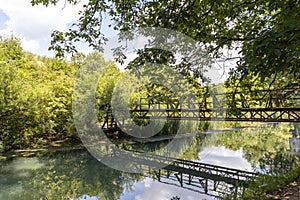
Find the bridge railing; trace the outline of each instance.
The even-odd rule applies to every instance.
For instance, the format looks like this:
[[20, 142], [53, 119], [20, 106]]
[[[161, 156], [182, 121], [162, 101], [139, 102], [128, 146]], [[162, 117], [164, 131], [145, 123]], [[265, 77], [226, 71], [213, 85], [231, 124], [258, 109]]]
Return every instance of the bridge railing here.
[[[291, 89], [269, 90], [256, 90], [244, 92], [216, 93], [207, 93], [198, 99], [198, 101], [190, 100], [182, 100], [174, 98], [165, 98], [155, 99], [141, 98], [130, 104], [132, 106], [129, 109], [133, 118], [138, 119], [146, 119], [152, 116], [158, 119], [166, 117], [174, 119], [210, 120], [246, 121], [285, 122], [291, 121], [294, 122], [300, 122], [300, 88], [293, 88]], [[117, 125], [110, 111], [105, 118], [105, 122], [102, 128], [111, 127], [116, 127]]]
[[166, 98], [162, 100], [144, 98], [140, 98], [137, 104], [133, 105], [132, 109], [138, 110], [153, 109], [189, 109], [198, 108], [202, 109], [217, 108], [229, 108], [233, 107], [240, 108], [268, 108], [291, 107], [300, 106], [300, 88], [295, 88], [291, 89], [271, 90], [255, 90], [246, 92], [242, 92], [214, 93], [206, 94], [200, 97], [199, 97], [198, 101], [182, 100], [174, 98]]
[[[268, 90], [262, 90], [242, 91], [244, 92], [238, 91], [234, 92], [226, 93], [226, 100], [227, 104], [231, 106], [236, 103], [235, 107], [246, 108], [258, 107], [265, 108], [272, 108], [287, 107], [291, 107], [300, 106], [300, 88], [295, 87], [297, 88], [284, 89]], [[216, 94], [219, 95], [225, 95], [223, 94]]]
[[202, 101], [194, 102], [196, 101], [180, 101], [177, 99], [171, 99], [167, 101], [162, 101], [150, 100], [146, 98], [140, 98], [139, 103], [139, 104], [133, 106], [132, 109], [136, 110], [140, 110], [159, 109], [172, 109], [174, 110], [194, 108], [208, 108], [214, 103], [207, 98], [203, 98]]

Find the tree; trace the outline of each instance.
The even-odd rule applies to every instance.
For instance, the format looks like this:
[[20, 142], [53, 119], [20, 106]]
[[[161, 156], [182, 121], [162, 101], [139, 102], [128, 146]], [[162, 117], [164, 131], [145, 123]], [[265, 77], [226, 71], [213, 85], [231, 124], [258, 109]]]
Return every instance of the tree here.
[[[21, 148], [43, 144], [49, 141], [63, 139], [66, 137], [77, 137], [73, 121], [72, 102], [74, 103], [72, 96], [74, 93], [75, 78], [80, 68], [84, 69], [85, 66], [92, 67], [92, 70], [101, 70], [102, 76], [98, 77], [99, 74], [80, 74], [91, 78], [86, 80], [98, 80], [95, 90], [96, 103], [98, 118], [102, 122], [110, 107], [110, 103], [112, 96], [114, 86], [118, 81], [122, 74], [115, 64], [111, 62], [106, 62], [101, 54], [94, 52], [88, 55], [78, 54], [69, 62], [62, 59], [44, 57], [35, 55], [24, 51], [21, 47], [19, 39], [13, 37], [5, 38], [0, 36], [0, 103], [0, 152], [5, 151], [11, 148]], [[87, 87], [96, 82], [87, 82], [82, 85]]]
[[96, 52], [94, 52], [86, 56], [85, 60], [89, 62], [101, 63], [106, 66], [106, 67], [98, 82], [98, 86], [96, 92], [96, 105], [98, 109], [98, 119], [103, 122], [106, 119], [104, 119], [110, 110], [111, 106], [110, 106], [112, 98], [114, 88], [118, 81], [122, 75], [119, 68], [112, 62], [111, 61], [107, 62], [105, 62], [103, 56]]
[[71, 97], [76, 69], [73, 65], [64, 61], [53, 58], [40, 57], [24, 51], [21, 47], [19, 40], [13, 37], [5, 38], [0, 37], [0, 79], [1, 83], [0, 90], [0, 141], [1, 151], [11, 148], [17, 148], [29, 146], [43, 142], [47, 139], [56, 139], [71, 136], [75, 133], [72, 121]]
[[[108, 1], [90, 0], [83, 8], [80, 14], [79, 20], [74, 24], [73, 28], [66, 32], [55, 31], [52, 35], [53, 40], [50, 49], [57, 50], [57, 55], [61, 56], [66, 52], [72, 52], [76, 51], [74, 43], [81, 40], [98, 50], [101, 50], [101, 46], [106, 40], [105, 35], [99, 31], [101, 27], [101, 23], [104, 15], [109, 15], [114, 22], [110, 25], [120, 32], [131, 31], [145, 27], [159, 27], [171, 29], [183, 33], [200, 42], [210, 53], [216, 59], [233, 59], [233, 57], [224, 57], [224, 50], [236, 50], [240, 52], [237, 63], [238, 67], [232, 72], [231, 76], [242, 78], [248, 74], [259, 75], [262, 81], [272, 74], [293, 74], [295, 80], [299, 78], [300, 69], [299, 65], [300, 55], [300, 5], [299, 0], [282, 0], [278, 1], [264, 0], [252, 0], [254, 1], [241, 0], [229, 1], [225, 0], [211, 1], [203, 0], [199, 1], [193, 0], [162, 0], [158, 1], [134, 0], [119, 1], [113, 0]], [[59, 0], [31, 0], [32, 5], [41, 4], [47, 5], [54, 4]], [[73, 5], [78, 2], [77, 0], [65, 0]]]

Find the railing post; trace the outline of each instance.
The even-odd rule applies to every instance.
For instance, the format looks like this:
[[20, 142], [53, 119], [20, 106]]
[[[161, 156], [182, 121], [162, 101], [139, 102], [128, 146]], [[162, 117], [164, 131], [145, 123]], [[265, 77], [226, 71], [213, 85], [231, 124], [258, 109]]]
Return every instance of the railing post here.
[[213, 94], [212, 95], [212, 100], [213, 108], [216, 108], [217, 106], [217, 102], [218, 104], [216, 96]]
[[148, 98], [148, 110], [150, 110], [150, 100]]
[[139, 110], [143, 109], [142, 108], [142, 100], [140, 96], [139, 101]]
[[270, 92], [269, 95], [269, 100], [268, 104], [269, 104], [268, 108], [272, 108], [273, 107], [272, 104], [273, 104], [272, 101], [272, 94], [271, 93], [273, 92]]
[[208, 192], [208, 181], [209, 180], [205, 179], [205, 194], [209, 193]]

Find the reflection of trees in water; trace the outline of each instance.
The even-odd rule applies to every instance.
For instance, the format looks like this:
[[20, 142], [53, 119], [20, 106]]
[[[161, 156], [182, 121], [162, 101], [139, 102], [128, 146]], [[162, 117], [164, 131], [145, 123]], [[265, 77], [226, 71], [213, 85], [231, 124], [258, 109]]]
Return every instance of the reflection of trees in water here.
[[[107, 167], [90, 156], [86, 153], [78, 153], [77, 151], [76, 155], [72, 153], [62, 154], [55, 154], [55, 156], [39, 158], [40, 163], [41, 162], [45, 164], [38, 169], [25, 171], [26, 177], [15, 177], [18, 182], [22, 186], [23, 190], [10, 195], [8, 199], [76, 199], [84, 195], [97, 196], [101, 199], [109, 199], [113, 200], [118, 199], [125, 189], [130, 192], [134, 183], [141, 178], [139, 174], [127, 174]], [[4, 173], [14, 175], [14, 168], [8, 168], [8, 171]]]
[[263, 157], [259, 159], [259, 164], [261, 169], [264, 169], [270, 173], [275, 175], [278, 174], [285, 173], [294, 168], [297, 164], [297, 159], [295, 155], [290, 154], [290, 152], [287, 152], [286, 149], [283, 148], [277, 152], [276, 152], [275, 156], [273, 153], [267, 152]]
[[[98, 196], [102, 199], [118, 199], [125, 189], [130, 192], [134, 183], [142, 178], [140, 174], [129, 174], [108, 168], [96, 160], [87, 155], [87, 153], [80, 153], [76, 152], [76, 154], [71, 153], [65, 154], [56, 154], [49, 157], [35, 158], [40, 165], [34, 169], [24, 169], [18, 171], [13, 167], [4, 167], [10, 165], [12, 161], [5, 162], [0, 168], [1, 174], [5, 174], [4, 178], [1, 176], [1, 183], [10, 182], [22, 189], [11, 191], [9, 199], [59, 199], [78, 198], [86, 194], [90, 196]], [[223, 146], [232, 150], [238, 150], [242, 147], [244, 154], [244, 158], [254, 166], [259, 166], [270, 170], [276, 173], [284, 172], [294, 165], [296, 160], [289, 152], [289, 146], [288, 139], [290, 136], [289, 129], [292, 127], [288, 124], [279, 124], [274, 127], [270, 126], [265, 126], [224, 133], [217, 133], [209, 135], [202, 135], [195, 137], [188, 151], [182, 156], [187, 156], [188, 159], [198, 159], [198, 152], [209, 146]], [[162, 142], [160, 143], [154, 143], [150, 145], [132, 146], [128, 144], [124, 145], [126, 149], [141, 149], [145, 148], [149, 151], [158, 149], [167, 144]], [[182, 142], [183, 148], [187, 143]], [[5, 181], [5, 177], [8, 177]]]
[[[209, 147], [216, 146], [223, 146], [228, 149], [235, 151], [242, 149], [244, 154], [242, 155], [254, 168], [258, 166], [262, 169], [284, 172], [294, 166], [297, 160], [295, 156], [291, 155], [289, 149], [289, 143], [288, 139], [291, 135], [289, 131], [292, 126], [288, 122], [275, 125], [264, 125], [253, 128], [247, 128], [236, 131], [214, 133], [210, 134], [205, 134], [194, 136], [191, 144], [183, 142], [181, 143], [182, 149], [186, 149], [185, 145], [189, 144], [190, 145], [187, 151], [183, 152], [181, 158], [191, 160], [199, 160], [198, 153]], [[127, 149], [132, 150], [145, 151], [150, 152], [156, 150], [156, 151], [168, 144], [168, 141], [161, 141], [163, 142], [158, 142], [146, 144], [125, 145]]]
[[[287, 123], [283, 123], [275, 125], [264, 125], [253, 128], [247, 128], [236, 131], [197, 135], [198, 136], [193, 137], [193, 141], [188, 149], [180, 158], [191, 160], [199, 160], [198, 153], [209, 147], [216, 146], [223, 146], [228, 149], [235, 151], [242, 149], [244, 154], [242, 155], [254, 168], [258, 165], [261, 169], [265, 169], [273, 171], [282, 172], [291, 168], [295, 165], [297, 160], [295, 156], [291, 155], [289, 148], [289, 143], [288, 139], [291, 135], [289, 131], [292, 125]], [[159, 143], [147, 144], [142, 147], [145, 149], [157, 149], [166, 142], [161, 142]]]
[[[4, 188], [0, 188], [0, 197], [2, 199], [22, 199], [26, 200], [37, 199], [77, 199], [85, 195], [99, 197], [102, 199], [119, 199], [121, 195], [124, 191], [131, 192], [134, 184], [138, 181], [143, 179], [145, 175], [150, 176], [146, 171], [144, 175], [138, 174], [130, 174], [111, 169], [107, 167], [90, 156], [85, 152], [77, 152], [73, 153], [66, 153], [62, 154], [58, 153], [48, 157], [39, 157], [20, 159], [5, 162], [3, 166], [0, 167], [0, 174], [5, 174], [4, 178], [11, 180], [8, 184], [4, 182], [0, 178], [0, 185], [3, 186], [9, 185], [12, 191], [9, 195]], [[191, 181], [190, 187], [196, 191], [203, 192], [208, 185], [203, 186], [205, 179], [198, 177], [194, 177]], [[13, 188], [15, 184], [21, 187], [20, 191]], [[176, 177], [174, 175], [179, 173], [170, 171], [173, 175], [173, 179]], [[179, 182], [175, 179], [175, 184], [180, 186]], [[155, 175], [156, 171], [151, 171], [150, 174]], [[185, 187], [187, 175], [185, 175], [184, 182]], [[16, 167], [14, 166], [18, 166], [23, 170], [21, 171]], [[161, 177], [168, 172], [164, 171], [161, 176]], [[30, 163], [31, 167], [27, 167], [28, 163]], [[168, 180], [165, 184], [170, 182], [172, 180]], [[4, 190], [4, 195], [1, 194]], [[208, 186], [211, 187], [212, 183]], [[168, 179], [170, 178], [168, 174]]]
[[122, 144], [121, 148], [131, 151], [144, 152], [153, 153], [157, 155], [161, 155], [176, 158], [180, 155], [184, 154], [186, 151], [190, 146], [192, 141], [190, 137], [183, 137], [179, 139], [174, 140], [178, 140], [170, 146], [170, 142], [175, 138], [171, 137], [169, 138], [162, 140], [164, 141], [155, 142], [143, 143], [139, 142], [130, 144], [131, 143], [129, 143]]
[[265, 125], [253, 128], [243, 129], [239, 131], [219, 134], [217, 145], [225, 147], [232, 150], [238, 150], [242, 148], [244, 153], [243, 157], [249, 162], [251, 163], [253, 167], [258, 166], [263, 169], [269, 170], [272, 172], [284, 172], [289, 169], [293, 167], [296, 163], [296, 157], [292, 155], [289, 150], [289, 146], [288, 139], [290, 136], [289, 128], [290, 129], [292, 125], [285, 123], [273, 125]]

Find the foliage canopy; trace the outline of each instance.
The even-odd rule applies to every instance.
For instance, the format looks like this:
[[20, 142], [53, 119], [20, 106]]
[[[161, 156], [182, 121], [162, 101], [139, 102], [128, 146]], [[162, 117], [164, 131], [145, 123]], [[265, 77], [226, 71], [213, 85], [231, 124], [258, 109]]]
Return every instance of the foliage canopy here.
[[92, 53], [89, 55], [78, 55], [70, 62], [65, 61], [54, 58], [41, 57], [24, 51], [21, 47], [20, 42], [16, 37], [4, 38], [0, 36], [0, 102], [0, 152], [5, 151], [11, 148], [23, 148], [28, 146], [44, 144], [45, 141], [57, 140], [67, 137], [77, 137], [74, 127], [72, 112], [72, 96], [75, 76], [79, 67], [86, 62], [97, 62], [101, 60], [103, 65], [109, 65], [106, 71], [106, 76], [102, 78], [97, 89], [97, 107], [102, 110], [106, 109], [110, 100], [112, 91], [117, 78], [121, 73], [117, 67], [111, 63], [105, 63], [102, 56], [98, 53]]
[[[107, 40], [101, 31], [102, 22], [104, 17], [108, 15], [112, 20], [111, 26], [116, 30], [121, 32], [130, 31], [145, 27], [158, 27], [171, 29], [183, 33], [200, 42], [215, 59], [229, 60], [234, 58], [238, 60], [236, 69], [231, 73], [232, 77], [243, 77], [250, 73], [255, 76], [259, 75], [262, 81], [271, 75], [276, 75], [281, 76], [287, 74], [292, 74], [295, 80], [299, 78], [300, 42], [300, 4], [299, 0], [281, 0], [277, 1], [265, 0], [237, 0], [233, 1], [221, 0], [214, 1], [202, 0], [162, 0], [158, 1], [138, 0], [128, 0], [124, 1], [114, 0], [103, 1], [99, 0], [91, 0], [83, 6], [79, 19], [68, 32], [55, 31], [52, 35], [53, 40], [50, 49], [56, 50], [58, 56], [63, 56], [65, 52], [71, 53], [76, 52], [75, 43], [80, 40], [86, 42], [97, 50], [101, 50], [101, 46]], [[47, 6], [50, 4], [56, 4], [59, 0], [31, 0], [32, 5], [43, 4]], [[239, 57], [229, 57], [224, 54], [225, 50], [235, 50], [239, 52]], [[78, 3], [78, 0], [66, 0], [66, 2], [73, 4]]]

